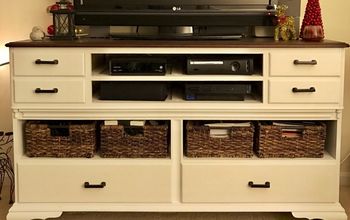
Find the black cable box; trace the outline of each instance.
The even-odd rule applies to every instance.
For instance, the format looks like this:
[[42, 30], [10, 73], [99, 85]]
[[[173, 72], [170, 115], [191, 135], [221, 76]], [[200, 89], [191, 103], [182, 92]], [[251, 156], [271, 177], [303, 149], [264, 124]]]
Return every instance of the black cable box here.
[[167, 97], [169, 92], [169, 88], [167, 82], [111, 82], [99, 82], [99, 100], [129, 100], [150, 101], [164, 101]]
[[167, 68], [167, 60], [162, 58], [144, 57], [117, 57], [113, 58], [110, 58], [109, 63], [109, 70], [111, 75], [165, 75]]
[[233, 101], [243, 101], [246, 95], [251, 93], [251, 84], [241, 84], [235, 83], [225, 84], [221, 84], [209, 83], [211, 84], [203, 83], [186, 83], [185, 86], [185, 95], [184, 100], [210, 100]]

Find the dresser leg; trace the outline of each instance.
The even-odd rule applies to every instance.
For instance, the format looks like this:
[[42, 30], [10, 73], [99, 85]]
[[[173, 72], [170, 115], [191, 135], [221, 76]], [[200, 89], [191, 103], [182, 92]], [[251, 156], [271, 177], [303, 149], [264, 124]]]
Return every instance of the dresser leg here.
[[25, 220], [40, 219], [44, 220], [48, 218], [57, 218], [61, 216], [63, 212], [12, 212], [10, 211], [7, 216], [7, 220]]
[[327, 220], [346, 220], [348, 219], [346, 214], [345, 211], [324, 212], [323, 212], [322, 211], [318, 212], [292, 212], [292, 215], [296, 218], [304, 218], [311, 219], [309, 220], [315, 219], [320, 220], [318, 219]]

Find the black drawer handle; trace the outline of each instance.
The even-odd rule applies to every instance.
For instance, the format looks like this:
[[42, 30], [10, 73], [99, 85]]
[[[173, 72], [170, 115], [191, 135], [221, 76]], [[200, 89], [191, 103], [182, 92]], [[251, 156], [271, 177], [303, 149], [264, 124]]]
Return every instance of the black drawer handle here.
[[270, 188], [270, 184], [271, 186], [270, 182], [266, 182], [263, 184], [254, 184], [254, 183], [253, 181], [249, 181], [248, 184], [249, 187], [254, 188]]
[[106, 182], [101, 182], [101, 184], [90, 184], [89, 182], [85, 182], [84, 184], [84, 188], [94, 189], [103, 188], [106, 186]]
[[299, 89], [295, 87], [292, 89], [293, 94], [294, 93], [312, 93], [316, 92], [316, 91], [315, 87], [311, 87], [308, 89]]
[[317, 65], [318, 61], [317, 63], [317, 60], [306, 61], [294, 60], [294, 65]]
[[39, 64], [37, 65], [44, 64], [55, 65], [59, 64], [59, 61], [57, 59], [50, 61], [38, 59], [36, 61], [35, 59], [35, 64]]
[[36, 88], [35, 91], [35, 93], [39, 94], [48, 93], [58, 93], [58, 89], [56, 88], [55, 88], [48, 90], [43, 89], [39, 88]]

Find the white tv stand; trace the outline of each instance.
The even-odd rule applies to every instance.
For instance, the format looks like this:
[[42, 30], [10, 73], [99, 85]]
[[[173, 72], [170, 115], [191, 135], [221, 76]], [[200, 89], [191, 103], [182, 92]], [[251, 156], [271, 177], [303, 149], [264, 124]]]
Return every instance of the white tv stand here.
[[[344, 61], [346, 44], [332, 41], [316, 42], [293, 41], [289, 42], [275, 42], [270, 39], [245, 39], [241, 41], [124, 41], [102, 40], [56, 41], [31, 42], [27, 41], [9, 43], [11, 58], [11, 73], [16, 189], [15, 203], [7, 216], [7, 220], [17, 220], [58, 217], [64, 212], [86, 211], [171, 212], [290, 212], [296, 217], [317, 218], [331, 220], [346, 220], [347, 216], [339, 201], [339, 188], [341, 125], [343, 103]], [[105, 159], [97, 155], [93, 158], [30, 158], [26, 156], [23, 129], [24, 122], [28, 120], [79, 120], [145, 119], [169, 120], [171, 124], [170, 144], [171, 152], [168, 159]], [[295, 159], [285, 158], [263, 159], [255, 157], [246, 159], [190, 158], [183, 155], [183, 120], [210, 120], [309, 120], [324, 121], [327, 125], [327, 138], [324, 157]], [[164, 76], [111, 76], [99, 69], [100, 59], [109, 54], [170, 54], [174, 55], [199, 54], [258, 54], [261, 58], [261, 69], [251, 76], [233, 75], [187, 75], [175, 68]], [[165, 101], [100, 101], [93, 95], [92, 86], [100, 81], [233, 81], [254, 82], [262, 87], [257, 96], [242, 102], [222, 101], [185, 101], [173, 94]], [[106, 181], [106, 187], [98, 189], [87, 189], [83, 186], [86, 181], [96, 184]], [[58, 88], [58, 94], [37, 94], [33, 92], [37, 88], [49, 89]], [[268, 181], [272, 184], [270, 188], [249, 188], [248, 181], [259, 184]], [[316, 92], [296, 93], [290, 92], [293, 87], [304, 88], [315, 87]], [[37, 59], [44, 61], [58, 60], [57, 64], [34, 64]], [[295, 59], [302, 62], [294, 64]], [[311, 65], [315, 59], [317, 64]]]

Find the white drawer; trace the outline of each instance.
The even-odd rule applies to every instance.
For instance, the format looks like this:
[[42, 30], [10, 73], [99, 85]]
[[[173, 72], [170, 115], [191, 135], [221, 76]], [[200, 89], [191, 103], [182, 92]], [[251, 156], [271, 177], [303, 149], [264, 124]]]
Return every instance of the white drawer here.
[[67, 49], [49, 49], [45, 48], [41, 49], [22, 49], [14, 52], [13, 56], [14, 66], [14, 75], [21, 76], [19, 75], [36, 76], [79, 76], [84, 75], [84, 53], [75, 50]]
[[[274, 202], [336, 202], [337, 200], [337, 170], [335, 165], [317, 165], [313, 166], [287, 165], [246, 166], [242, 165], [208, 165], [193, 164], [189, 165], [183, 165], [182, 192], [183, 202], [196, 202], [200, 203], [211, 202]], [[269, 188], [259, 188], [259, 186], [267, 186], [266, 181], [270, 184]], [[254, 184], [249, 186], [249, 181]]]
[[85, 102], [85, 89], [84, 82], [82, 78], [58, 78], [52, 77], [42, 78], [44, 77], [38, 78], [33, 77], [31, 78], [15, 78], [14, 83], [14, 101], [17, 103], [81, 103]]
[[[101, 202], [123, 202], [127, 203], [140, 202], [169, 202], [171, 199], [171, 169], [170, 165], [159, 164], [157, 165], [142, 164], [132, 165], [66, 165], [27, 165], [19, 164], [18, 167], [19, 184], [18, 182], [19, 192], [19, 202]], [[95, 188], [86, 188], [85, 182], [89, 183], [91, 187], [97, 187]], [[98, 188], [102, 186], [102, 182], [106, 183], [103, 188]]]
[[337, 49], [309, 49], [305, 50], [299, 49], [296, 50], [292, 49], [285, 49], [281, 50], [278, 50], [271, 52], [270, 57], [270, 75], [273, 76], [337, 76], [341, 75], [342, 69], [342, 53]]
[[269, 103], [316, 103], [335, 104], [340, 102], [341, 96], [341, 86], [340, 79], [336, 77], [332, 78], [326, 78], [310, 79], [306, 78], [304, 79], [300, 78], [296, 79], [290, 78], [279, 79], [275, 78], [269, 80]]

